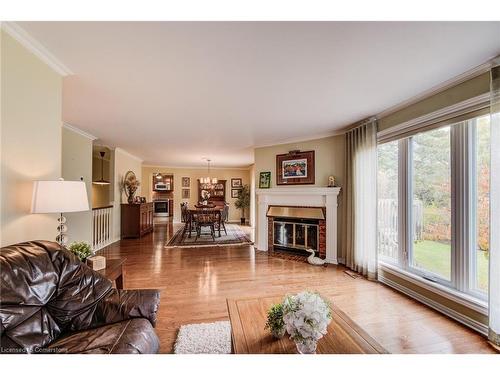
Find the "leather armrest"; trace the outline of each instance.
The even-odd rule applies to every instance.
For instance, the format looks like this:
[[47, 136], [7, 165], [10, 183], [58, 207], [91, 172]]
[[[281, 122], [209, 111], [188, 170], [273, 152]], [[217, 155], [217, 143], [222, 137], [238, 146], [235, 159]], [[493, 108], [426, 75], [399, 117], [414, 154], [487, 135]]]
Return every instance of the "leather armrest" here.
[[122, 290], [112, 289], [104, 298], [99, 301], [93, 318], [94, 322], [94, 326], [97, 325], [113, 323], [133, 318], [144, 318], [149, 320], [154, 327], [156, 324], [156, 315], [160, 301], [160, 292], [157, 290]]

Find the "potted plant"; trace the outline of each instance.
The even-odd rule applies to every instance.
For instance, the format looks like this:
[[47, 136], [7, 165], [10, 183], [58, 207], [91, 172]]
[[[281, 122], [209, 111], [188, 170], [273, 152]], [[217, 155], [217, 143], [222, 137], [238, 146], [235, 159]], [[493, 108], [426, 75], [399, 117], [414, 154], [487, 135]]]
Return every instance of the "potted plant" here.
[[267, 321], [265, 327], [267, 329], [271, 332], [272, 336], [278, 339], [283, 337], [285, 333], [285, 325], [283, 319], [283, 305], [281, 303], [272, 305], [268, 312], [267, 317]]
[[241, 219], [241, 225], [245, 225], [245, 209], [249, 207], [250, 205], [250, 190], [248, 185], [244, 185], [239, 192], [237, 200], [235, 202], [235, 206], [237, 209], [241, 209], [242, 213]]
[[75, 254], [82, 262], [86, 262], [84, 261], [93, 254], [91, 248], [91, 247], [87, 242], [81, 241], [83, 242], [75, 242], [71, 243], [68, 247], [68, 250]]
[[332, 317], [330, 305], [319, 294], [305, 291], [295, 295], [287, 296], [283, 302], [283, 320], [287, 331], [295, 342], [298, 352], [302, 354], [312, 354], [316, 352], [317, 342], [323, 335], [327, 333], [327, 327], [330, 322]]

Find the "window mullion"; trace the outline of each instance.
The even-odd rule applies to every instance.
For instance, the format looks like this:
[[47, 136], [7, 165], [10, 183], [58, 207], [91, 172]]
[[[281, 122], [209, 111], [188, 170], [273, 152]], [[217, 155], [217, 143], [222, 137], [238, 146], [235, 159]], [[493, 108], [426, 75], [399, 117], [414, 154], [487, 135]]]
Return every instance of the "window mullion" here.
[[399, 241], [399, 266], [404, 269], [408, 269], [408, 263], [409, 259], [408, 252], [410, 248], [409, 245], [409, 239], [411, 235], [409, 237], [409, 229], [411, 226], [409, 207], [409, 201], [411, 198], [411, 188], [410, 173], [411, 169], [410, 160], [410, 138], [406, 138], [399, 141], [398, 185], [399, 187], [398, 191], [399, 211], [398, 217], [399, 219], [399, 227], [398, 231]]
[[451, 207], [452, 221], [452, 247], [451, 251], [452, 257], [452, 285], [459, 291], [467, 291], [469, 287], [468, 273], [470, 238], [470, 198], [470, 159], [469, 155], [470, 145], [469, 128], [466, 122], [462, 122], [452, 127], [451, 138], [451, 153], [452, 197]]

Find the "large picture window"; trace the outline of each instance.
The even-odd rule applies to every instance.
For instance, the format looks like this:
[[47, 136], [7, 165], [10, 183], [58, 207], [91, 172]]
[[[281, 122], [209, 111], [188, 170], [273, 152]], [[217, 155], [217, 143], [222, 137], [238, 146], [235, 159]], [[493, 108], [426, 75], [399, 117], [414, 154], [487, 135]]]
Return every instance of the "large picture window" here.
[[410, 173], [412, 183], [411, 187], [412, 193], [411, 221], [412, 237], [410, 255], [410, 265], [427, 277], [438, 277], [448, 281], [451, 281], [451, 252], [452, 248], [451, 241], [451, 151], [450, 128], [445, 127], [418, 134], [410, 138], [410, 146], [412, 163]]
[[394, 141], [383, 144], [378, 147], [378, 176], [377, 180], [378, 190], [378, 208], [377, 212], [378, 218], [378, 246], [379, 256], [390, 262], [398, 262], [398, 254], [399, 234], [398, 229], [399, 215], [398, 192], [398, 141]]
[[472, 116], [453, 123], [449, 121], [445, 124], [414, 132], [403, 138], [379, 144], [378, 149], [378, 240], [379, 262], [389, 263], [426, 280], [444, 285], [479, 298], [487, 299], [488, 281], [489, 232], [490, 127], [489, 116]]
[[471, 201], [472, 205], [472, 218], [473, 238], [472, 245], [474, 248], [470, 255], [470, 275], [471, 289], [480, 293], [487, 293], [488, 289], [488, 275], [489, 267], [488, 263], [489, 251], [489, 240], [490, 230], [489, 226], [490, 210], [490, 202], [489, 200], [490, 192], [490, 116], [484, 116], [479, 118], [471, 120], [470, 125], [472, 134], [473, 160], [472, 164], [473, 168], [472, 175], [473, 181]]

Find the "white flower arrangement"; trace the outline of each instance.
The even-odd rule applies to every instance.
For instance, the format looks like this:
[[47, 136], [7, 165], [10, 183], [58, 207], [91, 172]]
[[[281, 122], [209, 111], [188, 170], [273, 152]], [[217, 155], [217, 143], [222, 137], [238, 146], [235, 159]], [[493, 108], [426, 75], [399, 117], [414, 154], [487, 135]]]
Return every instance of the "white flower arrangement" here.
[[319, 294], [306, 291], [298, 294], [286, 297], [283, 303], [283, 320], [285, 324], [286, 330], [297, 345], [299, 352], [308, 353], [315, 353], [317, 341], [326, 334], [328, 325], [331, 321], [331, 309], [329, 303], [322, 298]]

